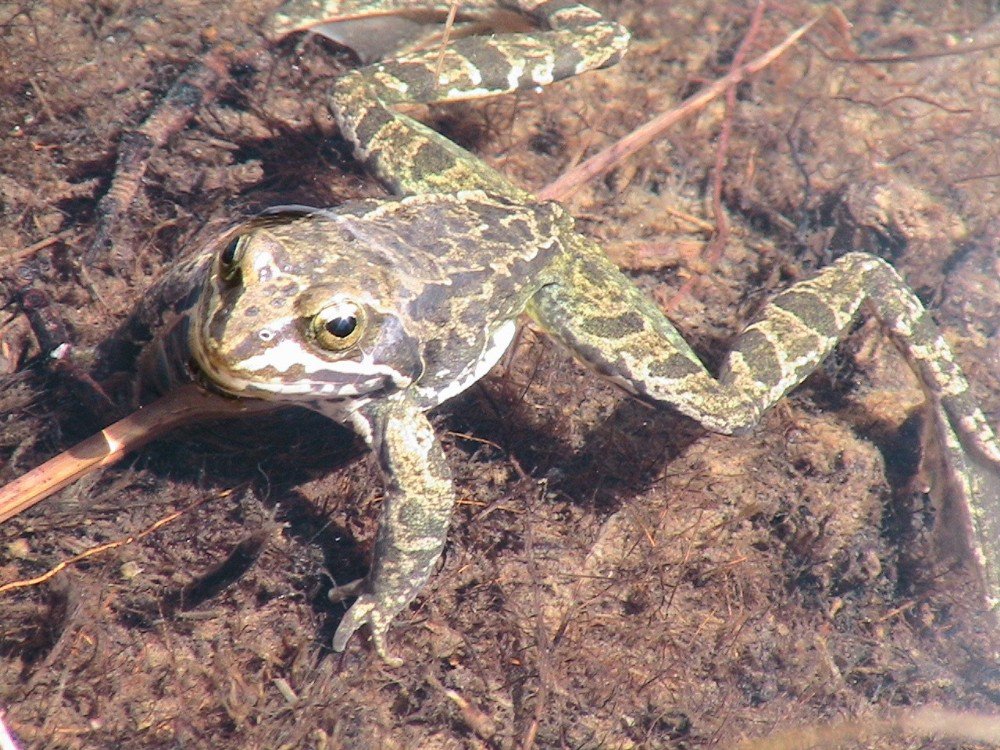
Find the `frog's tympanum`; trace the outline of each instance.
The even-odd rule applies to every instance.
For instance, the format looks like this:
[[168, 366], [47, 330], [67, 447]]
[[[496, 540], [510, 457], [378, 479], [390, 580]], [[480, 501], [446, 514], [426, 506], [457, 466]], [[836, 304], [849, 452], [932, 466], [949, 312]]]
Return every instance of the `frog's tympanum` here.
[[[186, 346], [206, 387], [231, 396], [306, 406], [354, 429], [376, 453], [387, 490], [370, 573], [348, 590], [359, 594], [337, 629], [332, 646], [342, 651], [353, 633], [368, 623], [377, 652], [389, 661], [385, 637], [391, 621], [425, 585], [443, 549], [455, 496], [447, 462], [426, 413], [467, 388], [490, 370], [513, 341], [518, 316], [525, 315], [595, 371], [646, 402], [678, 410], [712, 430], [732, 434], [754, 426], [761, 414], [810, 373], [844, 335], [863, 309], [879, 319], [918, 373], [948, 456], [947, 464], [965, 504], [973, 555], [990, 596], [997, 596], [997, 523], [984, 509], [998, 506], [1000, 447], [944, 340], [922, 305], [887, 262], [868, 254], [849, 252], [815, 276], [778, 295], [737, 339], [717, 378], [710, 374], [661, 311], [614, 266], [596, 244], [574, 228], [574, 220], [555, 203], [541, 203], [474, 156], [422, 124], [391, 109], [395, 103], [453, 101], [535, 87], [615, 63], [627, 47], [628, 32], [581, 4], [522, 0], [512, 4], [539, 26], [536, 32], [465, 38], [355, 70], [332, 82], [329, 106], [356, 155], [396, 197], [348, 202], [335, 208], [274, 210], [227, 233], [201, 261], [202, 284], [188, 315]], [[319, 4], [297, 0], [278, 13], [276, 25], [284, 31], [306, 27], [326, 16]], [[396, 10], [408, 4], [391, 1], [337, 4], [340, 17]]]

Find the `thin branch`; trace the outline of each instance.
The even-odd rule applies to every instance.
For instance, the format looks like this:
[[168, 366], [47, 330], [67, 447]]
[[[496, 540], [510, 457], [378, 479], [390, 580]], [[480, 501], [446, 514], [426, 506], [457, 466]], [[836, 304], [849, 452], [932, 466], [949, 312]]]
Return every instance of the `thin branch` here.
[[[718, 139], [712, 174], [711, 206], [715, 225], [715, 233], [701, 255], [706, 268], [714, 269], [721, 259], [730, 236], [730, 228], [722, 202], [725, 169], [737, 103], [736, 98], [737, 87], [735, 83], [727, 87], [725, 94], [725, 114]], [[760, 0], [755, 8], [747, 31], [732, 61], [730, 73], [739, 69], [743, 64], [750, 46], [758, 35], [766, 6], [765, 0]], [[691, 274], [665, 306], [668, 313], [676, 308], [685, 297], [690, 294], [698, 280], [703, 278], [703, 274]]]
[[687, 99], [679, 106], [654, 118], [614, 144], [567, 172], [538, 192], [537, 197], [541, 200], [565, 200], [584, 184], [609, 171], [622, 160], [634, 154], [657, 139], [671, 127], [695, 114], [716, 98], [724, 94], [729, 87], [736, 85], [765, 68], [787, 51], [821, 19], [819, 17], [798, 28], [781, 43], [749, 63], [734, 70]]
[[179, 387], [150, 404], [139, 409], [18, 478], [0, 489], [0, 523], [28, 509], [52, 494], [98, 468], [115, 463], [127, 453], [139, 448], [177, 426], [202, 421], [240, 416], [274, 409], [271, 403], [252, 399], [234, 399], [207, 392], [197, 385], [190, 384]]

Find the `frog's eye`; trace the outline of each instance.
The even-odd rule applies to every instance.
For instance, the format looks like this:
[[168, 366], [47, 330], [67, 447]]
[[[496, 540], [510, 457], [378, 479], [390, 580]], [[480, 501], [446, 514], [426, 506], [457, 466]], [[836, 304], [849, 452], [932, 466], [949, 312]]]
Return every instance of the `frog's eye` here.
[[333, 351], [343, 351], [354, 345], [361, 336], [364, 325], [364, 314], [361, 306], [349, 301], [342, 301], [324, 308], [312, 318], [311, 329], [313, 336], [318, 344], [325, 349]]
[[229, 240], [219, 254], [219, 269], [222, 279], [228, 282], [233, 282], [238, 279], [239, 271], [239, 264], [247, 239], [245, 235], [236, 235]]

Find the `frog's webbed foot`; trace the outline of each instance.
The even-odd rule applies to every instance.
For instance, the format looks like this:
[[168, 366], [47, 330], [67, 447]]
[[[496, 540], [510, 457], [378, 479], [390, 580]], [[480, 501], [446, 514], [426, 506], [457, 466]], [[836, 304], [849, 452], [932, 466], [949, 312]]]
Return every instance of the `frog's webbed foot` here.
[[[386, 642], [386, 635], [391, 621], [406, 606], [407, 602], [394, 599], [382, 602], [376, 594], [363, 594], [352, 605], [340, 623], [334, 635], [332, 644], [335, 651], [342, 652], [352, 635], [365, 624], [369, 624], [373, 646], [380, 658], [391, 667], [402, 666], [404, 660], [389, 653]], [[339, 593], [339, 589], [343, 587], [331, 590], [331, 598]]]

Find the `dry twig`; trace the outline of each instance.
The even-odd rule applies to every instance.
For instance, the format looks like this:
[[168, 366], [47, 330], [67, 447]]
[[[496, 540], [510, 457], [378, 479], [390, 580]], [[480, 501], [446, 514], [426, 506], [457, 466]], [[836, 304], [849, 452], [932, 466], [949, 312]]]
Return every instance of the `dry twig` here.
[[786, 52], [821, 19], [816, 18], [795, 31], [779, 44], [747, 64], [735, 69], [687, 99], [678, 106], [652, 119], [625, 137], [564, 174], [537, 193], [539, 200], [565, 200], [584, 184], [609, 171], [620, 162], [653, 142], [674, 125], [694, 115], [713, 100], [724, 94], [729, 87], [734, 86], [768, 66]]
[[115, 463], [127, 453], [135, 450], [179, 425], [201, 421], [241, 416], [273, 409], [273, 405], [263, 401], [231, 399], [207, 392], [197, 385], [190, 384], [178, 388], [147, 406], [141, 408], [25, 474], [0, 489], [0, 523], [28, 509], [57, 491], [99, 468]]

